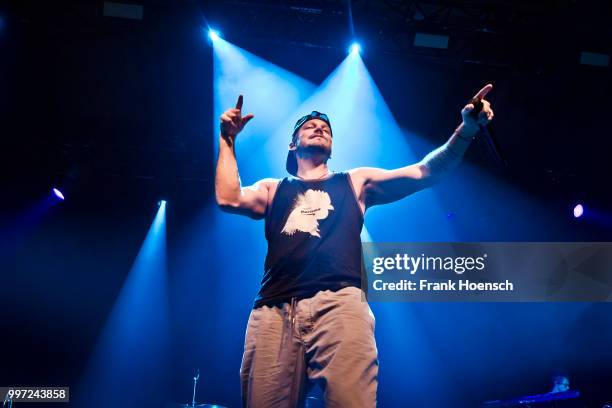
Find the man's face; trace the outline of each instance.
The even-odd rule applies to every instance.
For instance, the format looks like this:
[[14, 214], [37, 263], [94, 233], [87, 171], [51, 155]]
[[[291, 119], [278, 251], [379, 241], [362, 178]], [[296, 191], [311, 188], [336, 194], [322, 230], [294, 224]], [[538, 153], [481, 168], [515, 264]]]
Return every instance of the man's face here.
[[332, 139], [331, 130], [325, 121], [318, 119], [311, 119], [303, 124], [298, 131], [295, 143], [298, 151], [303, 150], [313, 152], [319, 152], [327, 154], [328, 158], [331, 153], [332, 143]]

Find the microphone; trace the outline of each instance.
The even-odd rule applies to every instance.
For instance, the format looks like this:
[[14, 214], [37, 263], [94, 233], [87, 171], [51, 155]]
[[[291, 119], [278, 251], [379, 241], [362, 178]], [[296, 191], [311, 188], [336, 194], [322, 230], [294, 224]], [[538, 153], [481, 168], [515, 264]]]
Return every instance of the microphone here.
[[[491, 125], [489, 124], [483, 125], [479, 123], [479, 128], [481, 133], [483, 134], [490, 152], [498, 164], [502, 165], [503, 167], [507, 167], [507, 162], [502, 154], [499, 144], [497, 140], [494, 136], [494, 133]], [[476, 120], [484, 105], [481, 99], [474, 97], [469, 100], [467, 104], [472, 104], [475, 108], [468, 114]]]

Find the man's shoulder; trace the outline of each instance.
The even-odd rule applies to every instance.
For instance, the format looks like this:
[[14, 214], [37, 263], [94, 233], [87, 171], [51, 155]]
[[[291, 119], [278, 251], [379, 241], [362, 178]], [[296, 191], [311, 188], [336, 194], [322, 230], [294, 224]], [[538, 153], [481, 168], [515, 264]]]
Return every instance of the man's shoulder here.
[[351, 175], [367, 174], [372, 172], [381, 170], [381, 169], [374, 167], [359, 167], [348, 170], [347, 172]]
[[266, 187], [270, 187], [278, 185], [281, 180], [276, 178], [265, 178], [256, 182], [256, 184], [262, 186]]
[[369, 167], [357, 167], [359, 168], [354, 168], [347, 171], [348, 174], [353, 182], [354, 183], [363, 183], [370, 176], [372, 172], [376, 170], [375, 168]]

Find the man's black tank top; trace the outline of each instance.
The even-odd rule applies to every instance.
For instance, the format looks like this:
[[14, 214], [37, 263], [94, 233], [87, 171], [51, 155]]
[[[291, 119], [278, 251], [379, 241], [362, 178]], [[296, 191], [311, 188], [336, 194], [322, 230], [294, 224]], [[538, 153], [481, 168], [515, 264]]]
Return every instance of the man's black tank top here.
[[360, 287], [362, 258], [360, 234], [363, 223], [363, 215], [360, 208], [348, 173], [333, 173], [329, 178], [321, 180], [307, 181], [292, 177], [285, 178], [280, 181], [271, 205], [265, 217], [265, 231], [268, 247], [261, 288], [255, 302], [255, 307], [276, 304], [295, 298], [308, 298], [322, 290], [338, 290], [348, 286]]

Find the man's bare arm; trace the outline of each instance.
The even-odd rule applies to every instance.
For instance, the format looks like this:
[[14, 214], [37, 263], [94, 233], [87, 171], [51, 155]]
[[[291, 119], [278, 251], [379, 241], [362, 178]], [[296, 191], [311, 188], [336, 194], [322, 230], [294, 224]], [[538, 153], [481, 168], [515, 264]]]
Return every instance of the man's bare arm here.
[[219, 155], [215, 178], [215, 182], [216, 202], [221, 209], [227, 212], [248, 216], [255, 219], [260, 219], [264, 217], [266, 212], [270, 185], [277, 182], [275, 179], [263, 179], [250, 186], [242, 187], [238, 171], [237, 163], [233, 146], [230, 146], [224, 138], [220, 136], [219, 147]]
[[[434, 184], [446, 175], [460, 163], [471, 141], [478, 130], [479, 124], [485, 124], [493, 118], [493, 113], [488, 102], [483, 99], [483, 109], [477, 119], [471, 118], [469, 114], [474, 107], [470, 103], [462, 110], [463, 122], [457, 129], [446, 143], [428, 154], [418, 163], [392, 170], [387, 170], [375, 168], [357, 168], [350, 172], [354, 183], [357, 187], [356, 191], [364, 208], [375, 205], [393, 202], [401, 199], [413, 193], [428, 187]], [[476, 97], [483, 98], [493, 86], [487, 85], [477, 93]]]
[[255, 219], [263, 218], [266, 212], [270, 187], [277, 180], [271, 179], [264, 179], [249, 187], [242, 187], [239, 174], [235, 150], [235, 139], [238, 134], [253, 115], [241, 116], [243, 98], [241, 94], [234, 109], [229, 109], [221, 115], [221, 132], [219, 138], [219, 153], [215, 177], [215, 191], [217, 204], [224, 211], [248, 216]]

